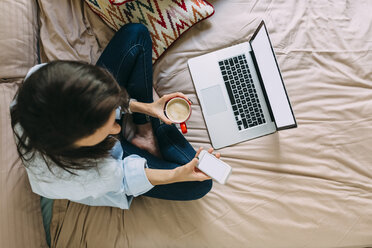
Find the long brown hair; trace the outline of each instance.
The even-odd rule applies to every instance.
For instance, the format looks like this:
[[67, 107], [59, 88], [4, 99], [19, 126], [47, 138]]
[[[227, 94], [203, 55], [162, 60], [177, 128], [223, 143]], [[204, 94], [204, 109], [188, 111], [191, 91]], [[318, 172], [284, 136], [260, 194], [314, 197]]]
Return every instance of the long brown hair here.
[[[11, 110], [12, 127], [17, 139], [17, 151], [24, 162], [33, 158], [36, 152], [40, 152], [50, 170], [51, 162], [74, 175], [73, 170], [95, 167], [94, 162], [98, 159], [107, 157], [116, 141], [113, 137], [109, 136], [98, 145], [86, 147], [77, 147], [73, 145], [77, 140], [92, 134], [107, 122], [111, 113], [119, 106], [126, 110], [129, 105], [129, 98], [126, 90], [121, 88], [111, 74], [106, 70], [100, 67], [81, 62], [71, 61], [54, 61], [42, 67], [25, 79], [16, 96], [16, 104]], [[17, 131], [17, 123], [22, 129], [21, 135]]]

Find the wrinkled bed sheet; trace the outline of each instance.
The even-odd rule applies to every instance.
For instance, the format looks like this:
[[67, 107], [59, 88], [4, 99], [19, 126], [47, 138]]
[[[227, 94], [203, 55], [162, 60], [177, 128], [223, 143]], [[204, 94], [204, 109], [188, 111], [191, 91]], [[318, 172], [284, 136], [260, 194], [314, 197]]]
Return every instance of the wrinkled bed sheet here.
[[[248, 40], [262, 19], [266, 22], [298, 124], [298, 128], [284, 131], [219, 150], [223, 160], [234, 168], [227, 185], [214, 184], [212, 191], [203, 199], [192, 202], [173, 202], [141, 197], [135, 199], [129, 211], [107, 208], [89, 207], [66, 201], [55, 201], [51, 231], [54, 247], [74, 247], [78, 244], [93, 247], [361, 247], [372, 246], [372, 14], [372, 4], [370, 0], [346, 1], [299, 1], [293, 0], [279, 1], [210, 0], [216, 10], [214, 16], [198, 24], [180, 38], [154, 66], [154, 86], [159, 95], [182, 90], [194, 101], [193, 114], [188, 124], [190, 130], [186, 137], [194, 147], [210, 147], [210, 142], [187, 66], [187, 59], [234, 44]], [[44, 60], [63, 59], [80, 59], [94, 63], [113, 34], [84, 4], [68, 1], [63, 5], [75, 10], [73, 15], [59, 11], [45, 0], [39, 0], [42, 11], [41, 39]]]

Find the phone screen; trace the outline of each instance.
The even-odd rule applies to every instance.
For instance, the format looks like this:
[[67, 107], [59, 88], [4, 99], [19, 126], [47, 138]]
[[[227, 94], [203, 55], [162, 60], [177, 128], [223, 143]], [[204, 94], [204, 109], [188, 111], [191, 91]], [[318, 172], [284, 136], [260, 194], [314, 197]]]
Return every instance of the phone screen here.
[[227, 175], [229, 172], [230, 168], [223, 163], [222, 161], [218, 161], [216, 158], [212, 157], [214, 155], [206, 154], [205, 154], [202, 159], [200, 164], [199, 164], [198, 168], [207, 174], [211, 177], [217, 180], [223, 181], [223, 180]]

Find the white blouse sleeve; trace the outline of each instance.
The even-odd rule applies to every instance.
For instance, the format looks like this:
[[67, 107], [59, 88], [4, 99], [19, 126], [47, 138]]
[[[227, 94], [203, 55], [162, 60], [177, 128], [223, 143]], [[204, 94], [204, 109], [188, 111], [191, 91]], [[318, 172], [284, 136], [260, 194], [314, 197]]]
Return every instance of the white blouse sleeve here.
[[147, 163], [145, 159], [136, 155], [130, 155], [124, 159], [124, 177], [123, 181], [126, 194], [136, 196], [143, 194], [153, 188], [153, 185], [149, 181], [147, 177], [145, 171], [146, 166], [147, 168]]

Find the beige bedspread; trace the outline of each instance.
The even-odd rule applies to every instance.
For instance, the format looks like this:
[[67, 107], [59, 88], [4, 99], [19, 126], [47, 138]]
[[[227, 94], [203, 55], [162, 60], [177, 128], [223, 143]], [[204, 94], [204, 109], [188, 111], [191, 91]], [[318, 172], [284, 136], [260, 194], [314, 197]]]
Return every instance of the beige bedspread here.
[[[53, 221], [51, 228], [53, 247], [75, 247], [79, 246], [98, 247], [322, 247], [361, 247], [372, 246], [372, 47], [372, 4], [370, 0], [343, 1], [313, 0], [301, 1], [293, 0], [281, 1], [216, 0], [211, 2], [216, 10], [214, 16], [198, 24], [178, 40], [154, 66], [154, 87], [160, 95], [176, 91], [183, 91], [194, 101], [193, 114], [188, 124], [190, 131], [186, 136], [195, 148], [200, 146], [209, 147], [210, 142], [186, 63], [189, 58], [227, 46], [248, 40], [262, 19], [266, 22], [299, 127], [221, 149], [222, 159], [234, 168], [227, 185], [214, 184], [212, 191], [203, 199], [192, 202], [173, 202], [141, 197], [135, 199], [129, 211], [100, 207], [89, 207], [65, 201], [55, 201]], [[94, 62], [113, 33], [84, 5], [75, 1], [54, 1], [53, 7], [47, 0], [39, 0], [42, 11], [41, 37], [43, 41], [44, 60], [71, 58]], [[72, 9], [71, 15], [64, 10], [57, 14], [64, 7]]]

